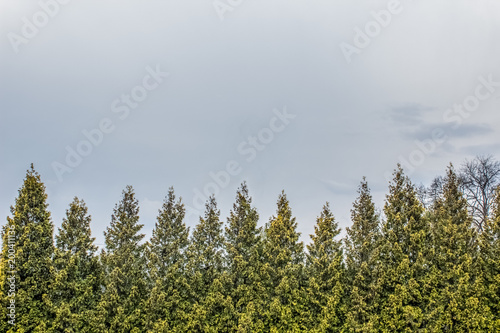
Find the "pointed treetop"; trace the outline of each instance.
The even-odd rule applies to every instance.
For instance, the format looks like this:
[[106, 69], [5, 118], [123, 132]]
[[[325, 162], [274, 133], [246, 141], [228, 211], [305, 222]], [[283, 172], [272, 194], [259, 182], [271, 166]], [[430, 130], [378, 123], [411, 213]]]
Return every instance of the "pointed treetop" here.
[[89, 250], [93, 253], [97, 251], [97, 248], [94, 244], [95, 238], [91, 236], [91, 228], [90, 230], [91, 217], [88, 213], [88, 209], [84, 201], [79, 199], [79, 198], [75, 196], [69, 208], [66, 211], [66, 216], [63, 220], [61, 228], [58, 228], [58, 233], [55, 238], [58, 249], [65, 251], [70, 251], [74, 254], [83, 251], [85, 252]]
[[358, 188], [358, 196], [353, 204], [353, 208], [351, 210], [351, 216], [352, 226], [345, 229], [350, 239], [351, 238], [356, 238], [356, 241], [366, 242], [370, 242], [374, 241], [373, 237], [375, 237], [378, 230], [378, 216], [375, 210], [375, 205], [365, 176], [363, 178]]
[[326, 202], [323, 206], [321, 214], [316, 220], [316, 224], [314, 227], [314, 234], [311, 234], [312, 244], [307, 244], [306, 246], [309, 252], [308, 259], [312, 256], [319, 256], [324, 254], [331, 255], [340, 249], [341, 241], [334, 239], [339, 235], [342, 230], [338, 227], [338, 223], [335, 219], [330, 209], [329, 202]]

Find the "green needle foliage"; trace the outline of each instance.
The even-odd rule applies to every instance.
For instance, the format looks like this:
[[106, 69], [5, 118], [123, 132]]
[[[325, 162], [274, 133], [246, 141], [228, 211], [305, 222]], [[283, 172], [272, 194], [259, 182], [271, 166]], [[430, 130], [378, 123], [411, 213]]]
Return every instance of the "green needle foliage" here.
[[438, 332], [471, 332], [486, 331], [486, 324], [484, 319], [488, 309], [482, 308], [479, 302], [481, 291], [476, 289], [480, 286], [475, 282], [474, 262], [477, 258], [476, 232], [472, 227], [472, 219], [467, 210], [467, 202], [460, 191], [458, 178], [451, 164], [444, 179], [442, 196], [435, 201], [432, 214], [433, 228], [434, 252], [432, 256], [432, 284], [435, 289], [430, 298], [430, 307], [428, 311], [428, 326], [431, 331]]
[[370, 325], [383, 331], [400, 332], [413, 332], [421, 328], [424, 318], [425, 298], [427, 291], [429, 245], [430, 241], [430, 232], [429, 221], [423, 217], [424, 209], [417, 196], [415, 188], [399, 166], [394, 172], [394, 177], [389, 186], [389, 191], [384, 208], [385, 220], [382, 225], [382, 238], [375, 270], [378, 275], [375, 290], [381, 295], [379, 317], [376, 323], [371, 321]]
[[480, 265], [482, 278], [479, 282], [483, 289], [483, 304], [490, 309], [492, 318], [490, 319], [491, 331], [500, 332], [500, 185], [496, 190], [493, 213], [492, 218], [487, 221], [483, 231], [480, 235]]
[[226, 287], [228, 280], [225, 273], [223, 277], [224, 261], [224, 238], [222, 230], [222, 223], [220, 220], [220, 212], [217, 207], [215, 197], [211, 196], [207, 201], [204, 217], [200, 217], [200, 221], [193, 233], [190, 244], [187, 251], [188, 261], [187, 271], [191, 287], [191, 295], [190, 300], [192, 307], [189, 321], [187, 325], [186, 331], [202, 332], [207, 331], [212, 331], [217, 332], [217, 330], [227, 326], [229, 321], [233, 319], [234, 317], [230, 299], [227, 295]]
[[113, 211], [110, 224], [104, 233], [105, 246], [99, 255], [91, 233], [91, 217], [83, 200], [74, 197], [53, 241], [53, 228], [44, 185], [33, 167], [28, 171], [2, 232], [2, 253], [0, 257], [0, 333], [32, 333], [191, 332], [196, 333], [315, 332], [500, 332], [500, 187], [496, 188], [491, 214], [479, 230], [474, 223], [464, 193], [463, 180], [450, 165], [444, 177], [439, 177], [431, 191], [417, 190], [399, 165], [394, 172], [382, 212], [378, 214], [366, 179], [362, 179], [351, 212], [351, 223], [342, 239], [339, 224], [327, 202], [318, 216], [306, 252], [287, 197], [283, 191], [278, 197], [276, 212], [263, 227], [259, 227], [259, 217], [245, 182], [238, 188], [233, 206], [224, 225], [214, 195], [207, 200], [204, 213], [191, 233], [185, 222], [186, 208], [170, 187], [159, 211], [151, 238], [145, 241], [139, 221], [139, 203], [131, 186], [126, 187]]
[[66, 212], [66, 216], [56, 238], [56, 246], [54, 260], [56, 271], [56, 278], [53, 285], [52, 297], [56, 315], [52, 327], [53, 332], [91, 332], [97, 304], [100, 298], [100, 288], [102, 281], [102, 272], [98, 258], [96, 254], [98, 248], [94, 244], [94, 239], [91, 235], [90, 223], [91, 219], [84, 201], [75, 198]]
[[236, 200], [230, 213], [225, 231], [226, 266], [230, 282], [230, 296], [232, 300], [239, 332], [253, 332], [261, 329], [263, 324], [262, 319], [257, 309], [262, 309], [262, 295], [265, 291], [260, 274], [262, 250], [262, 241], [261, 237], [262, 229], [257, 227], [259, 216], [256, 209], [251, 206], [252, 200], [248, 193], [248, 189], [246, 183], [242, 183], [236, 194]]
[[151, 293], [146, 304], [145, 326], [147, 331], [154, 332], [184, 332], [182, 323], [186, 320], [190, 310], [188, 299], [189, 284], [185, 274], [186, 261], [185, 256], [185, 251], [189, 243], [189, 228], [184, 224], [185, 208], [180, 198], [177, 202], [173, 187], [170, 188], [160, 211], [150, 240], [147, 245], [146, 252]]
[[358, 197], [354, 203], [351, 212], [352, 227], [346, 229], [347, 234], [345, 242], [346, 244], [346, 266], [348, 303], [345, 326], [349, 332], [371, 332], [374, 330], [373, 323], [377, 322], [378, 318], [377, 299], [377, 291], [374, 285], [376, 275], [375, 270], [378, 256], [377, 247], [380, 240], [379, 219], [366, 179], [364, 177], [358, 189]]
[[340, 232], [338, 224], [330, 210], [328, 201], [324, 206], [315, 226], [315, 233], [311, 235], [312, 243], [306, 246], [308, 250], [306, 271], [309, 278], [307, 289], [307, 302], [311, 319], [309, 325], [310, 331], [325, 332], [336, 332], [341, 329], [345, 320], [344, 315], [345, 310], [343, 302], [345, 269], [343, 264], [342, 241], [336, 239]]
[[[54, 318], [51, 296], [51, 285], [54, 280], [55, 274], [53, 262], [54, 247], [53, 240], [53, 225], [47, 202], [47, 193], [39, 175], [31, 164], [14, 206], [10, 208], [12, 216], [7, 218], [7, 223], [2, 232], [3, 245], [2, 249], [1, 294], [2, 321], [0, 325], [2, 332], [47, 332]], [[7, 317], [7, 311], [11, 314], [9, 307], [11, 300], [15, 300], [15, 318]], [[8, 298], [11, 282], [16, 295]], [[11, 247], [16, 254], [9, 263], [9, 251]], [[7, 322], [14, 318], [14, 325]]]
[[292, 213], [288, 200], [283, 190], [278, 199], [276, 216], [271, 217], [270, 221], [266, 224], [263, 257], [265, 263], [263, 269], [266, 288], [265, 294], [267, 305], [264, 331], [274, 332], [293, 332], [306, 329], [306, 322], [303, 311], [307, 311], [302, 302], [305, 296], [304, 249], [303, 243], [299, 241], [300, 234], [297, 230], [297, 223]]
[[146, 268], [144, 254], [145, 244], [141, 243], [144, 237], [140, 232], [143, 226], [139, 221], [139, 205], [132, 187], [128, 185], [123, 192], [122, 200], [115, 206], [112, 216], [110, 225], [105, 232], [105, 239], [106, 249], [101, 256], [105, 272], [104, 291], [98, 307], [99, 317], [96, 323], [100, 330], [106, 332], [142, 332], [141, 326], [142, 312], [142, 300], [147, 293], [145, 276]]

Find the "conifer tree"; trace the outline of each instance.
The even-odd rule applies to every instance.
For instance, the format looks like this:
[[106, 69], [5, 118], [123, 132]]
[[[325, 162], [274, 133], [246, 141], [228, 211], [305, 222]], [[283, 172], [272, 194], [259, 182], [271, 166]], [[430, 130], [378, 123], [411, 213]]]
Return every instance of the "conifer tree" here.
[[139, 205], [132, 187], [128, 185], [123, 192], [121, 201], [115, 206], [112, 216], [110, 225], [104, 233], [106, 249], [101, 255], [105, 272], [104, 293], [99, 304], [100, 319], [96, 323], [101, 331], [110, 332], [141, 332], [141, 319], [142, 315], [141, 308], [143, 298], [147, 295], [145, 275], [145, 261], [144, 256], [145, 244], [141, 243], [144, 235], [140, 233], [143, 225], [139, 223]]
[[257, 227], [259, 216], [256, 209], [251, 206], [252, 200], [248, 193], [248, 189], [246, 183], [242, 183], [236, 194], [236, 201], [230, 214], [225, 232], [226, 265], [230, 282], [230, 293], [237, 318], [239, 331], [254, 331], [259, 329], [262, 325], [262, 319], [257, 317], [258, 313], [256, 310], [262, 306], [261, 301], [264, 290], [260, 275], [262, 246], [261, 237], [261, 228]]
[[46, 332], [49, 328], [53, 316], [51, 302], [51, 284], [54, 278], [54, 270], [52, 258], [54, 252], [53, 237], [53, 225], [47, 202], [47, 195], [39, 174], [34, 169], [33, 165], [31, 165], [11, 211], [12, 217], [7, 217], [7, 224], [2, 231], [2, 262], [0, 276], [0, 288], [2, 318], [0, 325], [1, 332]]
[[418, 191], [399, 165], [389, 186], [381, 224], [366, 179], [362, 180], [351, 212], [352, 226], [347, 229], [344, 246], [338, 238], [340, 230], [327, 202], [322, 208], [305, 254], [289, 202], [284, 192], [278, 197], [276, 213], [262, 229], [258, 227], [259, 216], [244, 182], [238, 190], [224, 230], [215, 198], [210, 196], [206, 209], [191, 237], [184, 221], [185, 207], [170, 188], [161, 208], [150, 240], [144, 244], [139, 221], [139, 205], [132, 187], [127, 186], [113, 212], [110, 225], [104, 234], [106, 246], [99, 256], [90, 229], [91, 217], [84, 202], [76, 197], [70, 204], [54, 242], [44, 183], [31, 165], [2, 232], [2, 252], [0, 260], [0, 332], [99, 332], [214, 332], [246, 333], [260, 332], [500, 332], [500, 186], [496, 191], [491, 217], [483, 223], [481, 234], [474, 227], [460, 181], [451, 164], [445, 176], [439, 178], [439, 191], [435, 191], [429, 208], [423, 206]]
[[476, 238], [475, 231], [472, 227], [472, 219], [467, 210], [467, 202], [459, 188], [459, 180], [451, 164], [444, 179], [443, 194], [435, 201], [433, 209], [433, 242], [434, 246], [432, 284], [435, 289], [431, 296], [432, 303], [427, 311], [429, 318], [429, 328], [435, 331], [447, 332], [466, 331], [479, 331], [486, 328], [487, 309], [482, 309], [479, 299], [481, 284], [475, 279], [476, 273], [473, 263], [477, 259]]
[[212, 333], [225, 332], [237, 332], [237, 315], [234, 309], [233, 303], [230, 295], [232, 286], [230, 277], [227, 271], [225, 271], [211, 283], [206, 296], [203, 300], [199, 308], [201, 316], [200, 317], [200, 323], [203, 323], [203, 331]]
[[216, 201], [214, 195], [207, 200], [204, 217], [200, 217], [200, 221], [193, 232], [187, 254], [189, 259], [188, 267], [192, 276], [198, 276], [201, 284], [197, 286], [196, 294], [202, 296], [206, 295], [211, 284], [215, 279], [219, 277], [223, 269], [223, 250], [224, 238], [222, 232], [222, 223], [220, 220], [220, 210], [218, 210]]
[[340, 234], [340, 230], [327, 202], [323, 207], [323, 209], [314, 228], [315, 233], [311, 235], [312, 243], [307, 245], [308, 250], [306, 271], [309, 278], [307, 289], [307, 299], [311, 321], [309, 325], [309, 329], [319, 332], [336, 332], [341, 330], [344, 320], [344, 302], [343, 304], [345, 270], [343, 264], [343, 257], [341, 241], [334, 239]]
[[384, 209], [386, 219], [382, 226], [382, 241], [380, 245], [377, 265], [375, 269], [377, 276], [375, 291], [381, 295], [379, 317], [378, 319], [373, 318], [369, 324], [378, 329], [385, 331], [401, 332], [418, 330], [422, 327], [424, 318], [423, 313], [427, 289], [428, 270], [427, 272], [429, 254], [430, 230], [428, 220], [423, 217], [423, 207], [418, 198], [414, 187], [399, 165], [394, 173], [394, 177], [389, 186], [389, 193], [386, 198]]
[[[232, 306], [232, 302], [229, 298], [227, 289], [228, 277], [223, 275], [224, 251], [224, 239], [222, 231], [222, 223], [220, 220], [220, 212], [217, 207], [215, 197], [211, 196], [207, 201], [204, 217], [200, 217], [200, 221], [193, 233], [187, 253], [188, 257], [188, 274], [191, 284], [191, 303], [192, 307], [190, 317], [186, 330], [191, 331], [202, 331], [222, 329], [228, 325], [227, 321], [234, 317]], [[225, 313], [222, 318], [214, 315], [215, 312]], [[219, 307], [216, 312], [215, 307]], [[224, 309], [219, 308], [223, 305]]]
[[490, 309], [491, 313], [491, 331], [500, 331], [500, 186], [497, 186], [495, 194], [492, 216], [483, 227], [483, 231], [480, 235], [480, 253], [481, 281], [484, 286], [482, 304]]
[[150, 240], [147, 245], [147, 256], [149, 277], [151, 293], [146, 305], [145, 328], [150, 331], [183, 332], [182, 324], [189, 312], [189, 284], [185, 274], [185, 250], [189, 243], [189, 228], [184, 224], [185, 208], [180, 198], [177, 202], [173, 187], [170, 188], [160, 211]]
[[91, 327], [95, 324], [90, 320], [94, 319], [96, 307], [100, 297], [102, 277], [100, 265], [96, 255], [97, 247], [94, 243], [95, 238], [91, 237], [90, 223], [91, 219], [84, 201], [75, 197], [68, 210], [56, 237], [56, 248], [54, 260], [56, 271], [56, 277], [53, 287], [53, 304], [56, 310], [56, 317], [51, 328], [55, 332], [92, 332]]
[[376, 295], [374, 289], [374, 271], [376, 266], [377, 252], [377, 246], [380, 238], [379, 221], [367, 181], [364, 177], [358, 189], [358, 196], [351, 211], [351, 216], [352, 226], [346, 229], [347, 234], [346, 239], [346, 259], [347, 273], [348, 312], [346, 318], [346, 330], [350, 332], [370, 332], [374, 330], [369, 324], [377, 321]]
[[303, 314], [304, 308], [305, 288], [306, 284], [303, 264], [304, 258], [303, 243], [299, 241], [300, 234], [297, 230], [297, 223], [292, 213], [288, 200], [283, 190], [278, 199], [276, 216], [272, 216], [265, 229], [265, 240], [263, 257], [265, 261], [264, 267], [267, 291], [267, 308], [265, 322], [265, 331], [278, 332], [292, 332], [306, 329], [307, 315]]

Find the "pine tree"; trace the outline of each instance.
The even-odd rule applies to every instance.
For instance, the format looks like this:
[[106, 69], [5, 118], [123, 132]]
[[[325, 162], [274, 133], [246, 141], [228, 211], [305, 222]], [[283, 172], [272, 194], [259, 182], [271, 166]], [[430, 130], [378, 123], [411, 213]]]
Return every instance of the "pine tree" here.
[[203, 298], [207, 293], [211, 283], [221, 275], [223, 268], [223, 248], [224, 240], [222, 232], [222, 223], [220, 220], [220, 211], [218, 210], [216, 201], [214, 196], [211, 196], [206, 203], [206, 208], [204, 217], [200, 217], [200, 221], [193, 233], [187, 253], [189, 260], [188, 267], [191, 273], [199, 283], [197, 286], [196, 294]]
[[146, 268], [144, 256], [145, 244], [141, 244], [144, 234], [139, 233], [143, 226], [139, 221], [139, 205], [132, 187], [128, 185], [123, 192], [122, 200], [115, 206], [110, 225], [104, 233], [106, 249], [101, 255], [105, 272], [104, 293], [99, 304], [100, 319], [96, 323], [101, 331], [110, 332], [141, 332], [141, 303], [146, 294], [145, 269]]
[[96, 305], [99, 300], [102, 277], [100, 264], [96, 255], [97, 247], [94, 243], [95, 238], [91, 237], [90, 223], [91, 219], [84, 201], [75, 197], [69, 208], [66, 212], [66, 216], [56, 236], [56, 248], [54, 262], [56, 269], [56, 277], [53, 288], [53, 301], [56, 312], [56, 317], [52, 326], [53, 332], [90, 332], [93, 324], [92, 319], [95, 315]]
[[487, 220], [482, 233], [480, 235], [480, 253], [481, 281], [484, 286], [482, 305], [488, 307], [491, 312], [491, 331], [500, 331], [500, 186], [497, 186], [493, 209], [493, 213], [491, 219]]
[[306, 284], [303, 264], [304, 258], [303, 243], [299, 241], [300, 233], [296, 231], [297, 223], [292, 213], [288, 200], [283, 190], [278, 199], [276, 216], [272, 216], [265, 229], [264, 251], [263, 256], [265, 263], [264, 269], [267, 291], [267, 308], [265, 322], [265, 331], [276, 332], [292, 332], [306, 329], [306, 320], [302, 318], [309, 315], [303, 313], [304, 309], [305, 288]]
[[386, 198], [384, 209], [386, 219], [382, 226], [382, 238], [375, 272], [377, 280], [374, 291], [381, 294], [379, 318], [375, 321], [368, 324], [383, 331], [406, 332], [416, 331], [423, 326], [423, 312], [427, 290], [428, 245], [430, 241], [430, 230], [428, 220], [423, 217], [423, 207], [418, 198], [414, 187], [399, 165], [395, 171], [393, 180], [389, 186], [389, 193]]
[[[2, 251], [0, 279], [0, 289], [2, 318], [0, 328], [2, 332], [46, 332], [53, 317], [51, 302], [51, 284], [54, 278], [54, 268], [52, 262], [52, 257], [54, 252], [53, 237], [53, 225], [47, 203], [47, 195], [39, 174], [34, 169], [33, 165], [31, 165], [11, 211], [12, 217], [7, 217], [7, 224], [2, 231], [3, 246]], [[13, 315], [8, 317], [6, 311]], [[14, 307], [13, 311], [6, 307]], [[10, 324], [7, 320], [13, 320]]]
[[184, 224], [185, 208], [180, 198], [177, 202], [173, 187], [170, 188], [160, 211], [150, 240], [147, 246], [147, 252], [148, 268], [151, 292], [150, 296], [146, 303], [145, 329], [149, 331], [184, 332], [182, 322], [186, 320], [189, 309], [188, 299], [189, 285], [185, 275], [185, 250], [189, 243], [189, 228]]
[[312, 319], [308, 329], [313, 329], [318, 332], [336, 332], [340, 330], [344, 321], [344, 305], [342, 300], [344, 295], [344, 284], [345, 270], [343, 264], [343, 255], [341, 241], [334, 239], [340, 234], [340, 230], [327, 202], [323, 207], [321, 214], [317, 219], [317, 222], [314, 228], [315, 232], [311, 237], [312, 243], [306, 246], [308, 250], [306, 271], [309, 278], [307, 287], [309, 310]]
[[232, 286], [230, 277], [227, 271], [225, 271], [211, 283], [208, 292], [202, 303], [200, 308], [201, 312], [200, 322], [203, 323], [203, 331], [212, 333], [227, 332], [237, 332], [237, 314], [234, 308], [232, 300], [230, 295]]
[[[224, 238], [222, 232], [222, 223], [220, 220], [220, 212], [217, 207], [215, 197], [211, 196], [207, 201], [204, 217], [200, 217], [200, 221], [193, 233], [187, 253], [189, 259], [188, 264], [188, 274], [191, 284], [191, 300], [192, 308], [189, 323], [188, 321], [186, 331], [202, 331], [222, 329], [228, 325], [226, 321], [235, 317], [231, 308], [232, 301], [225, 296], [228, 293], [226, 289], [228, 280], [227, 276], [223, 276], [223, 266], [224, 252], [223, 254]], [[214, 315], [214, 311], [226, 314], [222, 317]], [[215, 311], [214, 307], [224, 306], [224, 311], [219, 308]]]
[[364, 177], [358, 189], [358, 197], [354, 203], [351, 212], [352, 227], [346, 229], [347, 234], [345, 243], [346, 243], [347, 286], [349, 298], [345, 327], [348, 332], [371, 332], [374, 328], [369, 324], [377, 321], [378, 310], [375, 305], [377, 301], [376, 294], [374, 290], [374, 274], [377, 256], [377, 246], [380, 239], [379, 222], [379, 217], [375, 210], [375, 206], [366, 180]]
[[[261, 308], [261, 296], [264, 291], [260, 274], [262, 247], [261, 235], [262, 229], [257, 227], [259, 216], [256, 209], [251, 206], [252, 200], [248, 193], [248, 189], [246, 183], [242, 183], [236, 194], [236, 201], [230, 214], [225, 232], [226, 265], [230, 279], [230, 294], [239, 324], [239, 331], [254, 331], [262, 327], [262, 318], [256, 317], [257, 313], [256, 309]], [[249, 315], [251, 319], [249, 323]]]
[[485, 309], [481, 309], [479, 302], [479, 290], [475, 289], [482, 287], [475, 280], [476, 272], [472, 263], [477, 259], [476, 238], [475, 231], [472, 227], [472, 219], [467, 210], [467, 202], [459, 188], [459, 181], [451, 164], [444, 179], [443, 194], [435, 201], [433, 209], [433, 245], [434, 249], [433, 262], [433, 285], [435, 289], [431, 297], [432, 302], [428, 311], [429, 321], [429, 326], [433, 331], [450, 332], [480, 331], [486, 327]]

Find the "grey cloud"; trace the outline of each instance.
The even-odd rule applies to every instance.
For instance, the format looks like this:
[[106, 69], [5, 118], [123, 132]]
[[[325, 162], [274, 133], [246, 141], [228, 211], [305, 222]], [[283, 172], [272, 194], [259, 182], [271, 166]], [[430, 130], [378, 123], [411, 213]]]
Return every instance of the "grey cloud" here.
[[463, 124], [456, 128], [450, 123], [438, 124], [440, 123], [424, 123], [419, 124], [417, 129], [413, 130], [409, 130], [404, 134], [407, 139], [418, 140], [423, 140], [427, 139], [432, 138], [433, 131], [438, 130], [442, 131], [446, 136], [451, 139], [456, 138], [470, 138], [483, 136], [490, 133], [494, 132], [493, 126], [485, 124]]
[[426, 120], [424, 118], [426, 113], [433, 110], [432, 108], [422, 105], [413, 103], [392, 108], [389, 113], [389, 118], [397, 125], [405, 125], [414, 126]]
[[474, 156], [479, 155], [496, 155], [496, 156], [500, 155], [500, 143], [490, 143], [492, 144], [472, 145], [467, 146], [459, 148], [459, 152], [466, 155], [470, 155]]

